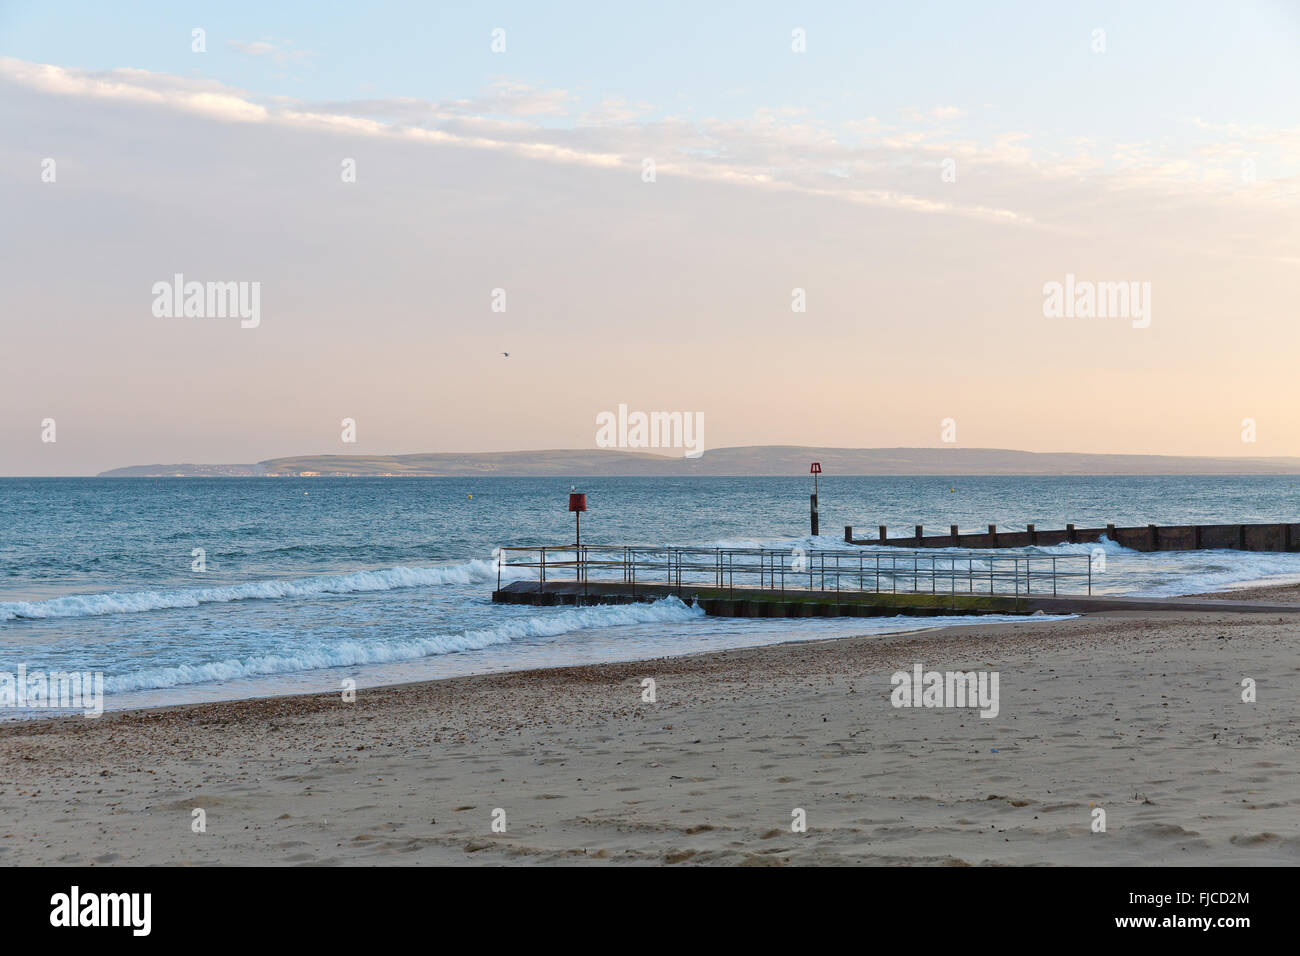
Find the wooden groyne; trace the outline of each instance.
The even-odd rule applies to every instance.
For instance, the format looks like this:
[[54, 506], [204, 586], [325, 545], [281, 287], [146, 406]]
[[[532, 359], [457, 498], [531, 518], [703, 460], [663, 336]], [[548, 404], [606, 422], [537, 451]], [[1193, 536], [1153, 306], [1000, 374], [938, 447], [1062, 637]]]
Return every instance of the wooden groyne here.
[[881, 545], [915, 549], [930, 548], [999, 549], [1057, 545], [1067, 543], [1097, 543], [1104, 537], [1126, 548], [1142, 552], [1223, 549], [1265, 552], [1300, 552], [1300, 524], [1290, 523], [1267, 524], [1244, 524], [1117, 527], [1114, 523], [1098, 528], [1078, 528], [1070, 523], [1062, 530], [1038, 530], [1032, 523], [1023, 531], [999, 531], [995, 524], [989, 524], [987, 532], [961, 533], [956, 525], [951, 525], [948, 534], [926, 534], [922, 525], [916, 525], [911, 534], [889, 536], [887, 526], [879, 526], [879, 537], [871, 539], [854, 539], [852, 526], [844, 526], [844, 541], [858, 545]]

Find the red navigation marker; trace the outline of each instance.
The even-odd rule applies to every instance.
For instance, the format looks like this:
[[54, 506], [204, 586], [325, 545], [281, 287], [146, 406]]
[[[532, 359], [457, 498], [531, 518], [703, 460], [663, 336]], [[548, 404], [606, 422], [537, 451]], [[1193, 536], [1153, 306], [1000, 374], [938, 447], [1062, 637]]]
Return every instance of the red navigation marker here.
[[569, 511], [575, 514], [575, 560], [581, 564], [580, 527], [580, 519], [581, 513], [587, 511], [586, 494], [576, 492], [576, 486], [573, 486], [569, 495]]
[[811, 465], [810, 474], [820, 474], [822, 470], [819, 462], [813, 462]]

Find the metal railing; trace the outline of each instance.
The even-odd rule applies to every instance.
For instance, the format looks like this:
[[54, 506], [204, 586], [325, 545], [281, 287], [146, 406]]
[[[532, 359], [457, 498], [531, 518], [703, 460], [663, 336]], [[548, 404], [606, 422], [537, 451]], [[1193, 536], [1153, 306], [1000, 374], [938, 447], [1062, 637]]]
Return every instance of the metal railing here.
[[710, 548], [582, 545], [503, 547], [497, 550], [498, 591], [503, 568], [516, 575], [522, 568], [537, 573], [539, 591], [547, 581], [624, 583], [635, 589], [638, 584], [666, 585], [680, 589], [690, 586], [735, 589], [846, 591], [883, 593], [980, 594], [1024, 596], [1092, 592], [1092, 563], [1089, 555], [1054, 555], [1024, 551], [905, 551], [891, 548], [880, 552], [752, 548]]

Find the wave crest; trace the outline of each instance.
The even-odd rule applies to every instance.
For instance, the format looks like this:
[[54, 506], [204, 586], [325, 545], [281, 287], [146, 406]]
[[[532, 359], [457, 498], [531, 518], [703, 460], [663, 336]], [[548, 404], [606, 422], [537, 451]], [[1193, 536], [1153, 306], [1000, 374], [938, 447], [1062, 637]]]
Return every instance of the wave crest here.
[[704, 616], [704, 610], [672, 596], [648, 604], [606, 605], [563, 610], [514, 620], [491, 629], [415, 637], [397, 641], [368, 644], [351, 640], [278, 654], [260, 655], [256, 657], [147, 669], [105, 680], [105, 691], [111, 694], [338, 667], [390, 663], [484, 648], [532, 638], [554, 637], [579, 630], [637, 624], [685, 622]]
[[[194, 607], [209, 603], [306, 597], [444, 585], [473, 585], [496, 580], [498, 568], [494, 562], [472, 560], [463, 564], [424, 568], [401, 567], [280, 581], [273, 580], [215, 587], [74, 595], [33, 602], [0, 602], [0, 620], [80, 617]], [[507, 565], [500, 569], [502, 582], [524, 579], [535, 575], [529, 568]]]

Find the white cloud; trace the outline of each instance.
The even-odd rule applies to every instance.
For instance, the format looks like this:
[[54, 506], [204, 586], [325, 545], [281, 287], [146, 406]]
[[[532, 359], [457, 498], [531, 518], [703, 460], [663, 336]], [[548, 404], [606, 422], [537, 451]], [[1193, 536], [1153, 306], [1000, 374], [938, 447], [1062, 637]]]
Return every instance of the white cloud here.
[[231, 48], [250, 56], [257, 57], [269, 57], [278, 63], [283, 64], [307, 60], [315, 55], [312, 51], [292, 49], [290, 44], [284, 43], [278, 44], [270, 40], [244, 41], [232, 40], [227, 42]]
[[[1245, 150], [1298, 151], [1300, 130], [1213, 124], [1198, 117], [1187, 122], [1207, 138], [1177, 151], [1162, 143], [1098, 143], [1072, 136], [1053, 148], [1027, 132], [1014, 130], [953, 138], [935, 124], [964, 114], [954, 105], [904, 111], [911, 123], [885, 126], [872, 116], [835, 125], [812, 119], [801, 108], [758, 109], [749, 120], [648, 118], [654, 107], [609, 96], [589, 111], [577, 111], [577, 95], [499, 76], [480, 95], [443, 101], [406, 97], [321, 103], [259, 95], [211, 81], [128, 69], [89, 71], [0, 58], [0, 77], [44, 93], [91, 100], [116, 100], [194, 114], [225, 122], [255, 122], [359, 136], [500, 151], [547, 162], [638, 171], [644, 158], [654, 157], [660, 174], [743, 187], [799, 193], [849, 203], [1055, 229], [1074, 228], [1069, 217], [1047, 200], [1056, 190], [1077, 188], [1081, 179], [1097, 198], [1142, 190], [1176, 201], [1294, 205], [1299, 198], [1295, 178], [1280, 177], [1243, 192], [1238, 171]], [[273, 56], [282, 50], [269, 40], [231, 44], [253, 55]], [[960, 163], [956, 183], [943, 183], [936, 170], [949, 157]]]

